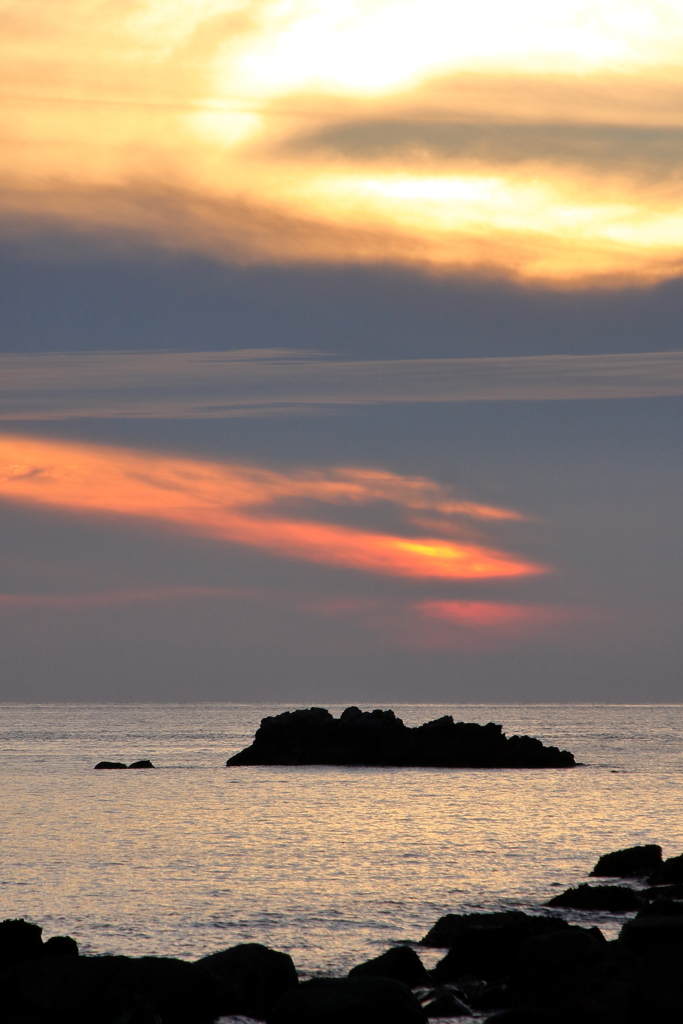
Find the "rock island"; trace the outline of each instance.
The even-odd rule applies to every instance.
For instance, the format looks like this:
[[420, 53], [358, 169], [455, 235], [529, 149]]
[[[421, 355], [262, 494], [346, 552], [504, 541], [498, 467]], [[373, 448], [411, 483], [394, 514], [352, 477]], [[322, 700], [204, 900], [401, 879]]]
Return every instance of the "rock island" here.
[[445, 716], [417, 727], [408, 727], [390, 710], [361, 711], [358, 707], [349, 707], [337, 718], [324, 708], [303, 709], [263, 718], [251, 745], [228, 759], [226, 766], [266, 765], [322, 765], [461, 768], [565, 768], [577, 765], [573, 754], [553, 746], [545, 746], [537, 739], [526, 735], [506, 737], [500, 725], [454, 722], [452, 716]]

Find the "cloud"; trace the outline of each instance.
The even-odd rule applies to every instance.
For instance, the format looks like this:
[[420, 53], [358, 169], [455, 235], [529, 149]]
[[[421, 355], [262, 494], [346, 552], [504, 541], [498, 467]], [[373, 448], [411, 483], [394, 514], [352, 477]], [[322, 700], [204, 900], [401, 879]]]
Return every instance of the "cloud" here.
[[580, 606], [519, 604], [508, 602], [453, 600], [413, 601], [409, 599], [391, 598], [315, 596], [291, 589], [281, 590], [265, 588], [165, 585], [72, 593], [0, 593], [0, 613], [28, 615], [43, 611], [79, 616], [83, 612], [146, 604], [167, 605], [182, 602], [203, 602], [224, 604], [228, 602], [250, 603], [302, 617], [343, 622], [346, 630], [351, 626], [358, 638], [377, 646], [390, 645], [397, 648], [418, 651], [460, 652], [489, 650], [534, 637], [558, 637], [579, 626], [584, 633], [586, 624], [604, 623], [608, 617], [602, 612]]
[[578, 627], [585, 629], [586, 624], [605, 621], [605, 613], [579, 606], [531, 604], [492, 601], [450, 600], [407, 601], [365, 598], [329, 598], [302, 606], [312, 613], [333, 619], [342, 618], [354, 623], [358, 628], [371, 630], [378, 638], [407, 649], [453, 651], [480, 650], [537, 636], [560, 635]]
[[561, 636], [580, 628], [584, 633], [587, 624], [597, 624], [605, 619], [604, 613], [580, 606], [506, 603], [499, 602], [458, 600], [428, 600], [414, 603], [410, 608], [415, 623], [409, 633], [411, 645], [418, 648], [438, 650], [478, 650], [535, 637]]
[[338, 568], [412, 579], [477, 580], [531, 576], [547, 571], [546, 567], [472, 539], [456, 540], [406, 530], [406, 535], [315, 520], [315, 504], [368, 506], [389, 501], [400, 511], [429, 510], [447, 517], [460, 514], [470, 519], [518, 518], [515, 513], [455, 500], [442, 488], [428, 480], [351, 468], [283, 473], [237, 464], [219, 464], [115, 448], [7, 436], [0, 438], [0, 498], [94, 516], [122, 515], [157, 522], [197, 536], [258, 549], [273, 555]]
[[683, 162], [683, 127], [679, 125], [658, 125], [599, 123], [536, 122], [526, 123], [457, 121], [451, 118], [413, 119], [397, 117], [381, 119], [363, 119], [327, 125], [304, 135], [291, 137], [285, 141], [285, 152], [313, 153], [321, 151], [360, 161], [400, 162], [426, 166], [448, 162], [452, 165], [466, 163], [498, 168], [524, 163], [529, 164], [580, 165], [588, 170], [623, 171], [627, 168], [647, 179], [665, 179], [680, 172]]
[[134, 247], [142, 239], [166, 250], [200, 252], [232, 262], [393, 262], [446, 273], [466, 271], [560, 284], [658, 281], [679, 274], [683, 207], [678, 140], [681, 129], [683, 15], [678, 2], [573, 0], [549, 6], [536, 0], [488, 0], [466, 9], [443, 0], [314, 0], [283, 4], [277, 0], [123, 0], [119, 3], [55, 0], [45, 6], [7, 0], [1, 16], [0, 226], [6, 235], [34, 240], [39, 249], [55, 224], [108, 245]]
[[74, 610], [141, 603], [228, 598], [248, 598], [254, 596], [254, 592], [243, 588], [228, 588], [189, 586], [164, 586], [89, 593], [0, 593], [0, 609], [17, 610], [51, 609], [62, 610]]
[[570, 615], [576, 615], [575, 610], [557, 606], [529, 605], [475, 601], [432, 600], [416, 603], [414, 607], [416, 612], [427, 619], [434, 619], [468, 629], [498, 630], [515, 632], [553, 622], [565, 620]]
[[240, 352], [170, 353], [96, 353], [0, 355], [0, 420], [68, 419], [81, 417], [204, 418], [322, 410], [331, 406], [373, 405], [390, 403], [610, 399], [683, 395], [683, 352], [643, 353], [632, 354], [356, 361], [339, 361], [279, 350], [257, 350]]
[[70, 612], [139, 604], [166, 604], [170, 602], [225, 601], [255, 602], [285, 609], [296, 614], [353, 622], [356, 628], [409, 648], [462, 650], [544, 633], [584, 622], [588, 616], [585, 608], [560, 605], [529, 605], [488, 601], [446, 600], [415, 601], [382, 598], [326, 597], [318, 596], [314, 599], [301, 593], [242, 587], [176, 586], [164, 585], [78, 593], [0, 593], [0, 611], [31, 613], [38, 610]]

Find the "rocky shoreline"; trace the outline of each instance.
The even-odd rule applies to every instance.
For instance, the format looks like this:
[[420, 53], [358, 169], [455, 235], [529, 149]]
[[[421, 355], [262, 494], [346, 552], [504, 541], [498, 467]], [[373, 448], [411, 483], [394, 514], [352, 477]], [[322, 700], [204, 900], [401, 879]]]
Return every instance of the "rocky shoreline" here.
[[564, 768], [577, 766], [573, 754], [553, 746], [544, 746], [538, 739], [527, 736], [505, 736], [500, 725], [454, 722], [452, 716], [446, 716], [417, 727], [408, 727], [390, 710], [361, 711], [358, 707], [348, 707], [337, 720], [328, 710], [321, 708], [303, 709], [263, 718], [251, 745], [228, 759], [227, 766], [261, 765], [266, 766], [340, 765], [352, 766], [470, 768]]
[[[420, 941], [393, 947], [380, 956], [355, 966], [345, 978], [316, 978], [300, 982], [290, 955], [254, 943], [242, 944], [192, 962], [162, 957], [82, 956], [74, 939], [57, 935], [44, 942], [39, 926], [19, 919], [0, 922], [0, 1024], [209, 1024], [222, 1017], [240, 1016], [273, 1024], [423, 1024], [432, 1019], [475, 1018], [497, 1024], [636, 1024], [683, 1020], [683, 854], [663, 861], [661, 847], [650, 844], [601, 856], [590, 875], [609, 883], [584, 883], [549, 900], [546, 906], [576, 908], [584, 915], [585, 924], [572, 924], [555, 913], [514, 911], [447, 915], [439, 919]], [[589, 918], [592, 911], [623, 912], [636, 911], [623, 925], [617, 939], [609, 942]], [[428, 947], [446, 951], [433, 970], [427, 970], [417, 950]]]

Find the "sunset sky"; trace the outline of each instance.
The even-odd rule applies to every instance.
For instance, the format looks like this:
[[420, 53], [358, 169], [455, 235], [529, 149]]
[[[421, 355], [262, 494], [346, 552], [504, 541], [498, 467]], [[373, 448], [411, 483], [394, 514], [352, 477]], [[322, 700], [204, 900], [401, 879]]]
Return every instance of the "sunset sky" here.
[[683, 6], [674, 0], [479, 0], [50, 0], [0, 3], [0, 332], [1, 700], [556, 701], [680, 701], [683, 697], [681, 506], [683, 491]]

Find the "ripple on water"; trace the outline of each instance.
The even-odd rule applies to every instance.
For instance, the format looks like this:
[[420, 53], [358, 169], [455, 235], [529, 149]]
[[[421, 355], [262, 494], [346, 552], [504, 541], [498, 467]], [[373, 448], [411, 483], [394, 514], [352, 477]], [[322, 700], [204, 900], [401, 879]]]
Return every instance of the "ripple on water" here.
[[[243, 941], [259, 941], [291, 953], [303, 974], [340, 973], [398, 940], [418, 940], [442, 913], [518, 908], [537, 912], [557, 889], [582, 882], [600, 853], [635, 843], [660, 842], [669, 856], [683, 850], [683, 822], [681, 818], [683, 708], [676, 706], [535, 705], [393, 706], [409, 725], [451, 713], [457, 719], [501, 722], [507, 733], [526, 732], [574, 752], [587, 766], [566, 771], [514, 771], [348, 768], [224, 768], [225, 758], [249, 742], [261, 717], [285, 708], [268, 705], [197, 704], [193, 705], [3, 705], [0, 734], [4, 821], [1, 893], [4, 916], [25, 916], [43, 925], [46, 934], [73, 933], [86, 953], [170, 954], [190, 959]], [[154, 772], [92, 772], [93, 764], [103, 758], [127, 762], [148, 757], [160, 767]], [[627, 916], [591, 915], [610, 937]], [[584, 921], [581, 912], [565, 911], [569, 920]]]

